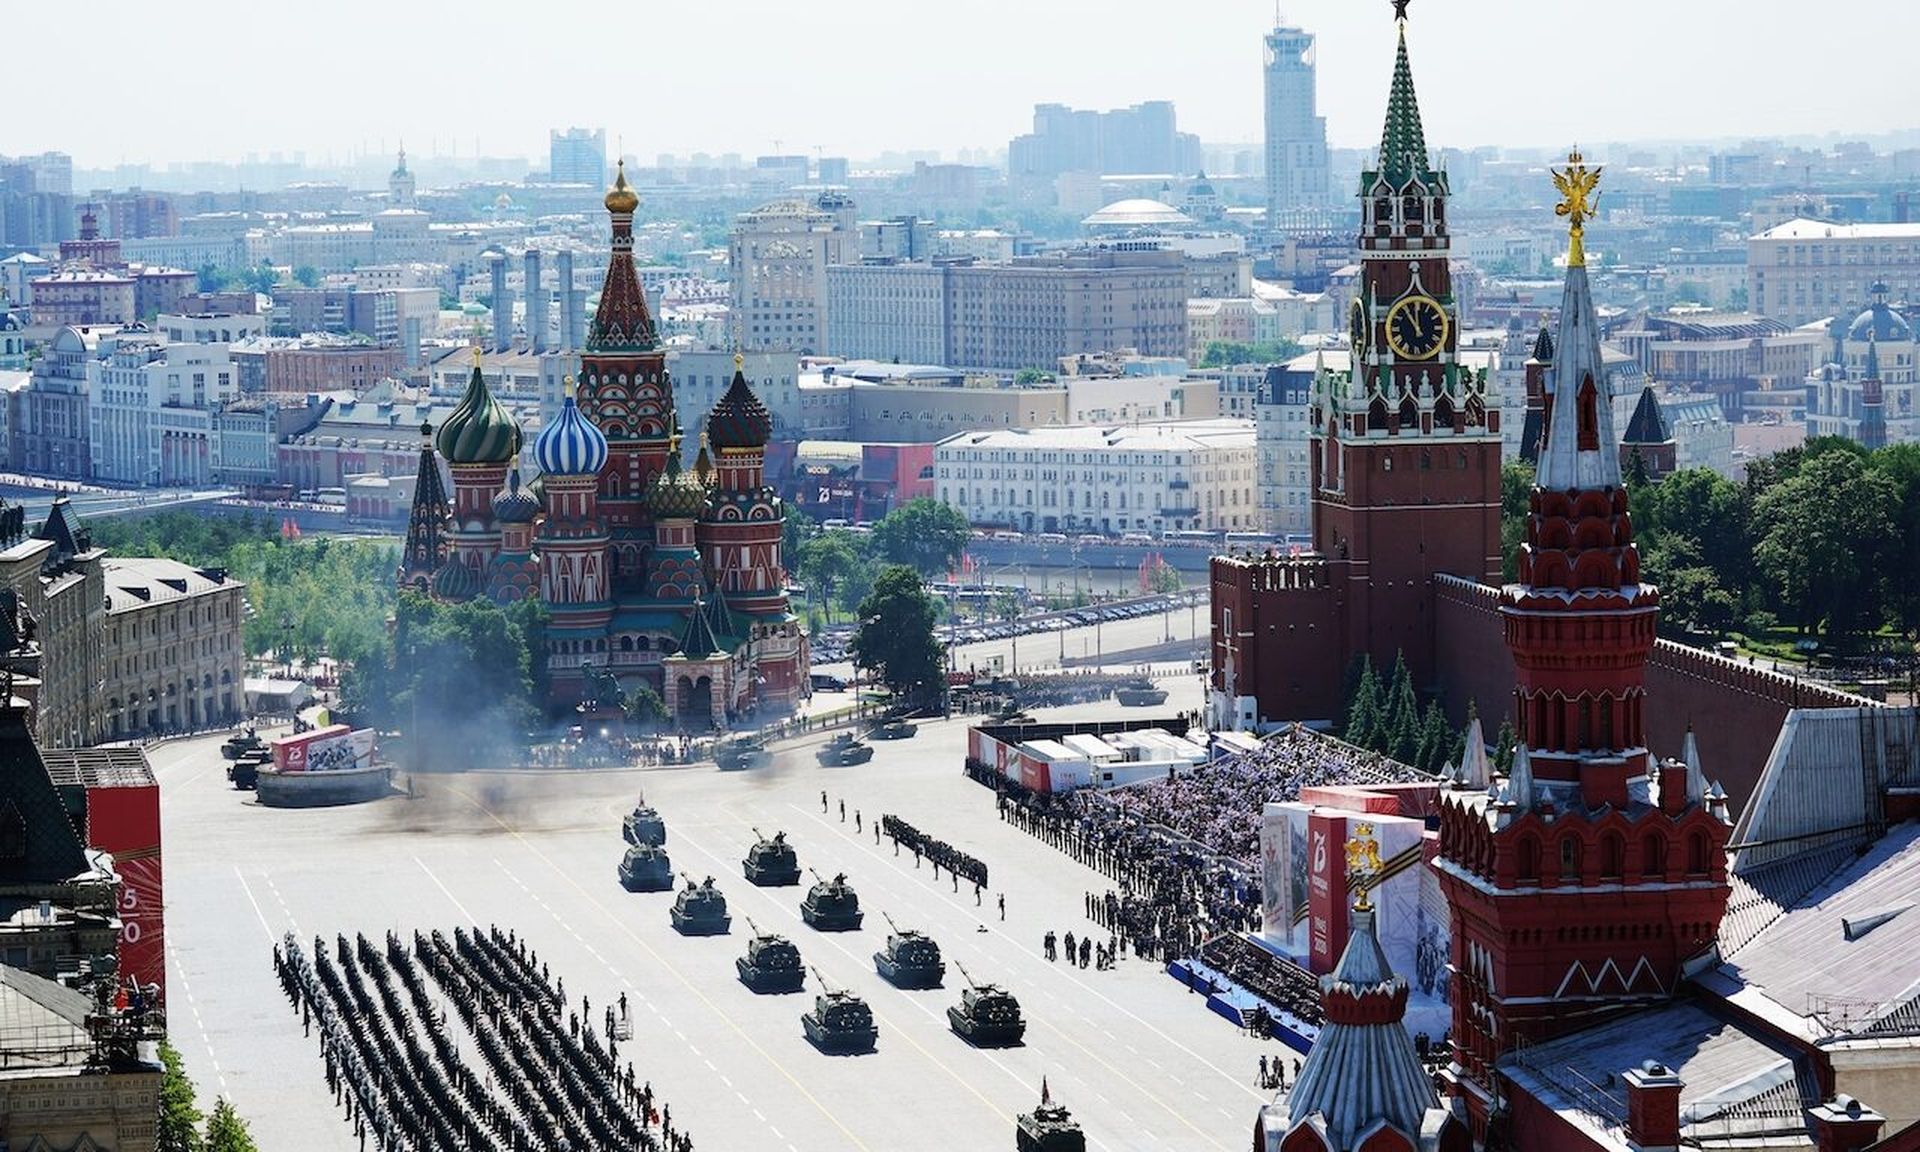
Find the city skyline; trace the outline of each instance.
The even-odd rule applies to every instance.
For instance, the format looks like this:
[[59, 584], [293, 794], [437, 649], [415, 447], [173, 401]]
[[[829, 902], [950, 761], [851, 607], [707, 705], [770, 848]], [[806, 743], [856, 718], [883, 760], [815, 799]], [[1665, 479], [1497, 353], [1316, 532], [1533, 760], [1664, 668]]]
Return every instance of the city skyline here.
[[[19, 57], [11, 73], [20, 90], [64, 92], [12, 130], [11, 152], [68, 151], [83, 169], [302, 153], [312, 163], [394, 151], [404, 139], [417, 154], [544, 158], [548, 129], [575, 124], [606, 128], [610, 146], [648, 161], [657, 154], [781, 152], [866, 157], [894, 150], [997, 151], [1028, 126], [1036, 102], [1108, 109], [1160, 98], [1177, 104], [1181, 127], [1211, 144], [1256, 143], [1262, 135], [1261, 42], [1275, 15], [1263, 1], [1182, 10], [1178, 27], [1151, 31], [1144, 6], [1066, 2], [1037, 8], [990, 0], [939, 32], [942, 52], [897, 51], [898, 12], [871, 0], [840, 0], [824, 12], [751, 0], [705, 7], [648, 10], [638, 39], [590, 35], [601, 10], [567, 0], [548, 7], [548, 20], [505, 37], [489, 24], [345, 0], [326, 23], [271, 26], [253, 10], [222, 0], [192, 23], [101, 21], [89, 26], [96, 58], [202, 60], [169, 82], [179, 97], [218, 116], [170, 118], [165, 135], [149, 135], [121, 106], [122, 85], [74, 86], [57, 53]], [[1575, 92], [1515, 92], [1566, 44], [1563, 10], [1517, 0], [1415, 0], [1410, 25], [1434, 147], [1564, 147], [1567, 143], [1882, 135], [1919, 128], [1900, 100], [1902, 32], [1920, 31], [1920, 14], [1859, 0], [1826, 5], [1819, 26], [1782, 31], [1798, 13], [1782, 0], [1755, 0], [1730, 19], [1724, 6], [1662, 6], [1631, 0], [1580, 26], [1594, 81]], [[1321, 106], [1334, 148], [1371, 147], [1377, 137], [1381, 46], [1392, 34], [1388, 4], [1299, 0], [1280, 15], [1318, 37]], [[237, 70], [216, 63], [272, 51], [279, 35], [309, 60], [337, 60], [348, 81], [317, 86], [310, 101], [232, 99]], [[22, 42], [58, 42], [57, 9], [34, 5], [16, 14]], [[1842, 51], [1849, 61], [1844, 85], [1819, 82], [1796, 63]], [[654, 55], [641, 76], [626, 63], [643, 44], [688, 46]], [[1662, 82], [1612, 85], [1599, 80], [1630, 58], [1630, 74]], [[1755, 74], [1810, 77], [1807, 84], [1752, 83]], [[1888, 35], [1857, 36], [1869, 22]]]

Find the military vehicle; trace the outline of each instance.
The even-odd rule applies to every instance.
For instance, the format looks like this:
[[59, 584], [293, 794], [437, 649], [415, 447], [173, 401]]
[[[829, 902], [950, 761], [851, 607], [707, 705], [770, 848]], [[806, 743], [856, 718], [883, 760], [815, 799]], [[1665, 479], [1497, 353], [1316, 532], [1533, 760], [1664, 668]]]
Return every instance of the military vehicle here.
[[777, 831], [770, 840], [755, 827], [754, 831], [759, 839], [752, 845], [743, 861], [744, 877], [757, 886], [785, 886], [799, 884], [800, 870], [795, 851], [787, 841], [785, 831]]
[[1120, 685], [1114, 691], [1115, 698], [1123, 706], [1155, 706], [1165, 703], [1168, 697], [1168, 692], [1155, 686], [1151, 681], [1145, 678], [1139, 678]]
[[946, 1009], [952, 1031], [977, 1047], [1009, 1046], [1019, 1043], [1024, 1034], [1025, 1024], [1018, 1002], [1012, 994], [994, 984], [976, 984], [965, 968], [955, 961], [968, 984], [960, 1004]]
[[264, 747], [242, 753], [226, 770], [227, 777], [237, 790], [252, 790], [257, 788], [259, 772], [272, 764], [271, 752]]
[[756, 735], [748, 734], [731, 738], [721, 742], [716, 748], [715, 759], [719, 769], [731, 771], [758, 767], [768, 762], [770, 757], [763, 739]]
[[944, 977], [945, 966], [938, 943], [918, 930], [901, 930], [888, 914], [882, 913], [890, 928], [885, 950], [874, 953], [875, 968], [881, 976], [898, 988], [940, 988]]
[[816, 753], [816, 757], [819, 763], [825, 766], [849, 766], [864, 763], [872, 759], [875, 750], [870, 745], [845, 732], [836, 735]]
[[746, 955], [735, 960], [740, 980], [756, 993], [785, 993], [802, 991], [807, 976], [798, 948], [783, 936], [762, 932], [749, 916], [747, 921], [754, 934], [749, 943]]
[[823, 1052], [853, 1053], [871, 1051], [877, 1042], [877, 1030], [870, 1008], [863, 999], [848, 991], [830, 987], [815, 968], [814, 974], [824, 989], [816, 998], [813, 1010], [802, 1015], [803, 1028], [808, 1039]]
[[239, 760], [244, 753], [266, 749], [266, 743], [256, 732], [252, 726], [247, 726], [243, 730], [228, 738], [221, 747], [222, 758], [230, 761]]
[[912, 737], [917, 731], [917, 726], [903, 718], [894, 718], [881, 721], [869, 731], [870, 738], [882, 740], [898, 740]]
[[665, 845], [667, 836], [664, 822], [658, 812], [641, 798], [633, 810], [623, 818], [623, 837], [629, 844], [646, 844], [658, 847]]
[[1043, 1080], [1042, 1099], [1033, 1112], [1021, 1114], [1017, 1119], [1016, 1152], [1085, 1152], [1086, 1144], [1083, 1132], [1065, 1107], [1054, 1103]]
[[830, 880], [822, 878], [818, 872], [809, 867], [816, 880], [800, 906], [804, 922], [822, 932], [850, 931], [859, 929], [863, 920], [863, 914], [859, 908], [858, 896], [848, 883], [844, 873], [837, 874]]
[[727, 934], [731, 922], [725, 897], [716, 886], [713, 877], [707, 876], [703, 883], [697, 886], [690, 875], [681, 873], [687, 884], [677, 893], [670, 915], [673, 927], [682, 934], [691, 936]]
[[627, 849], [618, 867], [618, 874], [623, 886], [630, 892], [652, 892], [665, 891], [672, 888], [674, 875], [668, 855], [664, 848], [652, 845], [638, 844]]

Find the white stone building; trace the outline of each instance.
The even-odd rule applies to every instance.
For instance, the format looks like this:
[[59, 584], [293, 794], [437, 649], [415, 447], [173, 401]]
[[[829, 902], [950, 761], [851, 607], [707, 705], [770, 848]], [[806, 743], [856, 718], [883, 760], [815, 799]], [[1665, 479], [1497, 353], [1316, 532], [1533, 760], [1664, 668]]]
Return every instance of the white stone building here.
[[239, 395], [236, 371], [225, 343], [165, 343], [144, 339], [121, 340], [107, 358], [89, 362], [88, 413], [93, 478], [125, 484], [202, 486], [212, 483], [215, 467], [213, 407]]
[[1157, 534], [1192, 529], [1246, 531], [1260, 528], [1254, 426], [1247, 420], [1215, 419], [1199, 421], [1115, 426], [1054, 427], [961, 434], [940, 442], [935, 448], [935, 478], [939, 497], [978, 524], [1003, 524], [1027, 531]]

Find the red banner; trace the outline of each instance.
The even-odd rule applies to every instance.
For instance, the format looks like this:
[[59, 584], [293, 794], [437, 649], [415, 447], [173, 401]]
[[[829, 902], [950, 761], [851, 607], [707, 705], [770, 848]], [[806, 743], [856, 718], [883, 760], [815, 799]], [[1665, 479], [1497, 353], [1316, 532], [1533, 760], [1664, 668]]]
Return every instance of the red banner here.
[[1347, 931], [1345, 858], [1346, 816], [1313, 811], [1308, 818], [1308, 886], [1310, 966], [1314, 973], [1324, 975], [1333, 969], [1345, 947]]
[[126, 787], [91, 787], [87, 794], [87, 819], [90, 847], [112, 853], [122, 884], [119, 912], [122, 924], [119, 957], [121, 979], [158, 986], [164, 1006], [166, 975], [162, 859], [157, 785], [149, 784]]

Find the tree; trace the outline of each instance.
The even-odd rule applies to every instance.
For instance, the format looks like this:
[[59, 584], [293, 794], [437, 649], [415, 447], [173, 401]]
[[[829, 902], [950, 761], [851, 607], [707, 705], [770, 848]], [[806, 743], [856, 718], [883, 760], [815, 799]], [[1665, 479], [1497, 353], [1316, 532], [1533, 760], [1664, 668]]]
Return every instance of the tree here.
[[258, 1146], [250, 1133], [248, 1123], [237, 1114], [230, 1102], [223, 1097], [217, 1099], [215, 1108], [207, 1124], [206, 1152], [259, 1152]]
[[185, 1073], [179, 1052], [167, 1039], [159, 1043], [159, 1053], [164, 1069], [159, 1092], [155, 1145], [156, 1152], [201, 1152], [204, 1146], [198, 1130], [202, 1115], [196, 1107], [194, 1086]]
[[664, 723], [670, 717], [662, 697], [651, 686], [643, 683], [636, 686], [628, 693], [625, 703], [625, 716], [630, 723], [643, 727]]
[[1449, 726], [1437, 699], [1429, 701], [1421, 721], [1413, 757], [1410, 763], [1419, 771], [1430, 774], [1438, 774], [1449, 762], [1453, 755], [1457, 738]]
[[1381, 685], [1369, 657], [1363, 654], [1359, 659], [1359, 671], [1347, 706], [1342, 735], [1347, 742], [1363, 748], [1375, 748], [1382, 722], [1381, 709]]
[[1049, 379], [1049, 374], [1042, 369], [1035, 367], [1027, 367], [1019, 370], [1016, 374], [1014, 380], [1016, 385], [1024, 387], [1039, 383]]
[[934, 636], [935, 608], [918, 573], [905, 565], [892, 565], [883, 570], [875, 581], [871, 592], [859, 603], [858, 612], [861, 621], [851, 646], [856, 666], [872, 669], [898, 698], [926, 702], [936, 694], [943, 681], [941, 650]]
[[784, 517], [782, 527], [782, 554], [790, 565], [797, 567], [798, 559], [806, 543], [819, 533], [818, 524], [807, 512], [789, 503], [784, 508]]
[[1895, 561], [1885, 566], [1885, 588], [1883, 593], [1890, 621], [1910, 637], [1920, 634], [1920, 583], [1910, 569], [1913, 558], [1920, 557], [1920, 444], [1908, 442], [1884, 447], [1875, 452], [1869, 462], [1873, 471], [1886, 479], [1896, 493], [1896, 503], [1892, 512], [1893, 532], [1889, 553]]
[[310, 265], [302, 265], [294, 269], [293, 276], [295, 281], [301, 286], [311, 288], [317, 286], [320, 281], [320, 274], [316, 268]]
[[270, 294], [278, 282], [279, 276], [278, 270], [270, 263], [264, 260], [261, 263], [248, 269], [240, 274], [239, 278], [245, 286], [258, 293]]
[[1533, 466], [1524, 460], [1514, 459], [1503, 464], [1501, 471], [1502, 510], [1501, 515], [1502, 554], [1505, 579], [1510, 581], [1517, 578], [1517, 557], [1519, 545], [1525, 541], [1525, 527], [1535, 475]]
[[1517, 745], [1517, 735], [1510, 716], [1505, 718], [1495, 738], [1492, 767], [1503, 774], [1511, 769]]
[[858, 550], [855, 537], [845, 531], [828, 531], [812, 537], [801, 546], [796, 561], [796, 571], [807, 586], [814, 603], [824, 604], [831, 621], [834, 594], [837, 589], [844, 594], [849, 587], [861, 585], [860, 570], [868, 564]]
[[928, 497], [920, 497], [892, 510], [875, 525], [871, 534], [871, 549], [876, 557], [890, 564], [907, 565], [929, 579], [953, 571], [970, 538], [970, 528], [964, 516], [954, 508]]
[[347, 703], [370, 710], [378, 726], [405, 730], [421, 765], [495, 765], [523, 742], [536, 713], [526, 636], [507, 612], [486, 599], [448, 605], [408, 591], [398, 598], [391, 644], [356, 663], [345, 685]]
[[200, 265], [196, 271], [198, 291], [207, 293], [220, 292], [229, 281], [229, 276], [210, 261]]
[[1419, 728], [1421, 718], [1417, 698], [1403, 652], [1399, 652], [1396, 659], [1383, 700], [1383, 736], [1375, 748], [1405, 763], [1411, 763], [1417, 748]]
[[1167, 594], [1181, 591], [1184, 585], [1179, 572], [1162, 558], [1156, 557], [1148, 573], [1146, 591], [1158, 594]]
[[1775, 591], [1781, 611], [1803, 634], [1821, 628], [1829, 640], [1867, 630], [1885, 617], [1881, 557], [1894, 531], [1895, 486], [1885, 475], [1869, 468], [1862, 453], [1840, 450], [1815, 450], [1811, 441], [1807, 456], [1796, 473], [1770, 487], [1755, 504], [1755, 567], [1764, 584]]
[[1286, 337], [1279, 340], [1249, 343], [1213, 341], [1207, 345], [1199, 367], [1212, 368], [1244, 364], [1268, 364], [1284, 362], [1300, 355], [1303, 347], [1297, 342]]

